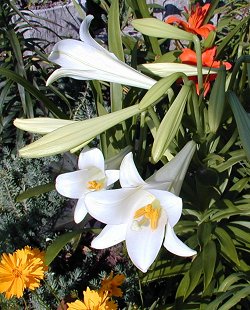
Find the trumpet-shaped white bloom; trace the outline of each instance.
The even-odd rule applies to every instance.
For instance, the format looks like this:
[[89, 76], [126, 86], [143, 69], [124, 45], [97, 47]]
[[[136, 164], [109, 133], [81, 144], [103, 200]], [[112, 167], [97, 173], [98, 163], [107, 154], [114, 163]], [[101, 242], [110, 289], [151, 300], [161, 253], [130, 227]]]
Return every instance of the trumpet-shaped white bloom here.
[[87, 214], [87, 210], [85, 204], [84, 198], [87, 193], [95, 191], [102, 191], [115, 182], [119, 179], [119, 170], [105, 170], [105, 164], [103, 155], [101, 151], [97, 148], [93, 148], [88, 150], [82, 151], [79, 156], [78, 164], [79, 170], [72, 172], [65, 173], [60, 175], [56, 178], [56, 190], [62, 195], [69, 198], [78, 199], [75, 209], [74, 214], [74, 219], [76, 223], [81, 222]]
[[[133, 160], [132, 152], [125, 156], [121, 164], [120, 171], [120, 177], [121, 189], [111, 190], [103, 192], [97, 192], [86, 195], [85, 201], [88, 212], [95, 218], [100, 221], [107, 224], [100, 234], [92, 241], [92, 247], [99, 249], [103, 249], [114, 245], [125, 240], [129, 256], [133, 262], [141, 271], [146, 272], [155, 259], [161, 247], [162, 243], [166, 249], [175, 254], [181, 256], [194, 256], [196, 252], [183, 243], [176, 235], [173, 228], [180, 218], [182, 211], [182, 200], [174, 194], [163, 189], [175, 188], [179, 191], [186, 171], [189, 163], [192, 157], [196, 144], [192, 142], [187, 144], [177, 156], [173, 159], [175, 167], [171, 162], [163, 167], [151, 177], [145, 181], [140, 177]], [[177, 186], [175, 182], [172, 178], [174, 175], [180, 184]], [[176, 172], [170, 173], [170, 178], [168, 178], [168, 168]], [[174, 160], [178, 156], [179, 160]]]
[[49, 60], [56, 63], [62, 67], [54, 72], [48, 79], [47, 84], [48, 85], [57, 79], [66, 76], [82, 80], [89, 80], [94, 79], [117, 83], [148, 89], [157, 82], [156, 81], [134, 69], [121, 61], [112, 53], [108, 51], [100, 45], [90, 36], [89, 29], [90, 24], [93, 17], [92, 15], [88, 15], [81, 24], [80, 29], [80, 41], [72, 39], [66, 39], [56, 43], [49, 57]]

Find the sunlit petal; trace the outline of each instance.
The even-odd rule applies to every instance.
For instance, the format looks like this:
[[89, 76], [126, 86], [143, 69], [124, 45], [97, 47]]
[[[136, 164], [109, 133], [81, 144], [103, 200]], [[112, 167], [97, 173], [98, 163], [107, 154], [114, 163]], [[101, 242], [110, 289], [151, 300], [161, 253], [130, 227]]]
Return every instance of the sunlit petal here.
[[125, 240], [126, 232], [127, 228], [127, 224], [122, 224], [120, 225], [106, 225], [101, 232], [96, 238], [94, 238], [91, 244], [91, 247], [98, 249], [104, 249], [110, 247], [119, 243]]
[[79, 199], [75, 207], [74, 214], [74, 219], [75, 223], [79, 223], [84, 219], [87, 214], [88, 213], [85, 205], [85, 201], [84, 197], [83, 197]]
[[107, 170], [106, 169], [105, 174], [107, 178], [107, 184], [105, 185], [109, 186], [114, 183], [119, 179], [119, 170]]
[[125, 188], [134, 187], [145, 185], [146, 185], [145, 181], [142, 179], [138, 172], [133, 160], [133, 156], [131, 152], [125, 156], [121, 164], [120, 169], [120, 182], [121, 186]]
[[198, 253], [190, 248], [179, 239], [176, 235], [172, 227], [168, 224], [167, 227], [166, 232], [165, 239], [163, 244], [167, 250], [176, 255], [186, 257], [194, 255]]
[[78, 168], [82, 170], [88, 168], [92, 166], [99, 168], [102, 171], [104, 171], [104, 158], [102, 153], [98, 148], [94, 148], [92, 149], [88, 149], [81, 152], [79, 156], [78, 163]]
[[63, 68], [55, 71], [48, 79], [47, 84], [48, 85], [60, 77], [67, 76], [79, 79], [94, 79], [117, 83], [148, 89], [157, 82], [155, 80], [143, 74], [117, 59], [117, 57], [103, 48], [90, 37], [88, 29], [93, 16], [87, 16], [81, 26], [80, 33], [81, 37], [84, 42], [71, 39], [66, 39], [56, 43], [49, 57], [49, 60], [55, 62]]
[[131, 212], [131, 207], [128, 203], [128, 198], [133, 195], [137, 191], [134, 189], [117, 189], [113, 190], [94, 192], [90, 193], [86, 195], [85, 200], [86, 206], [88, 211], [91, 216], [100, 221], [107, 224], [121, 224], [126, 222]]
[[169, 224], [173, 227], [179, 220], [181, 216], [182, 210], [182, 199], [179, 197], [167, 191], [148, 189], [147, 191], [154, 195], [160, 202], [161, 207], [165, 210]]
[[116, 59], [118, 58], [112, 53], [111, 53], [104, 48], [94, 40], [91, 36], [89, 32], [89, 28], [92, 20], [93, 20], [94, 16], [92, 15], [87, 15], [81, 24], [80, 27], [79, 33], [81, 41], [82, 41], [87, 44], [111, 56]]
[[76, 171], [62, 174], [57, 177], [55, 186], [57, 191], [62, 195], [66, 197], [72, 198], [74, 199], [82, 197], [82, 195], [89, 191], [87, 188], [86, 184], [92, 174], [87, 170], [80, 170]]
[[163, 241], [164, 235], [165, 230], [166, 218], [163, 213], [159, 220], [158, 224], [157, 229], [153, 230], [149, 227], [142, 227], [137, 230], [134, 229], [132, 223], [128, 227], [126, 238], [126, 244], [129, 256], [137, 268], [144, 272], [146, 272], [155, 259], [161, 247]]
[[181, 188], [183, 182], [188, 168], [191, 160], [193, 156], [196, 149], [196, 143], [193, 141], [189, 141], [174, 158], [173, 157], [170, 161], [157, 171], [150, 177], [145, 181], [151, 185], [155, 188], [162, 189], [157, 187], [157, 185], [166, 182], [168, 186], [167, 190], [172, 191], [174, 194], [179, 195]]

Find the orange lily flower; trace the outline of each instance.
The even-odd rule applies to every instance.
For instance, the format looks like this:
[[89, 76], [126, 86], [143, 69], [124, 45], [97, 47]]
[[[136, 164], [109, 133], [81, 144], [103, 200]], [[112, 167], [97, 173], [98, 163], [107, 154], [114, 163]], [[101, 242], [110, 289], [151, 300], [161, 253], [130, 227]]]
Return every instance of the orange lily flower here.
[[207, 24], [203, 25], [204, 20], [206, 16], [210, 6], [210, 4], [205, 4], [204, 6], [200, 6], [200, 4], [196, 4], [196, 6], [192, 6], [191, 13], [186, 10], [189, 15], [188, 21], [186, 22], [182, 20], [177, 17], [172, 16], [167, 18], [165, 21], [166, 23], [171, 24], [175, 23], [182, 27], [185, 31], [200, 35], [202, 37], [207, 38], [210, 32], [216, 29], [216, 27], [215, 26], [211, 24]]
[[[205, 52], [202, 53], [202, 65], [205, 67], [214, 68], [218, 68], [222, 65], [221, 64], [225, 66], [227, 71], [228, 70], [233, 66], [229, 63], [227, 62], [222, 62], [214, 60], [215, 59], [216, 51], [217, 47], [215, 47], [207, 49]], [[192, 65], [197, 65], [197, 60], [196, 53], [192, 50], [188, 48], [185, 48], [180, 56], [179, 56], [182, 63]], [[216, 76], [216, 74], [212, 74], [208, 75], [205, 75], [204, 78], [204, 86], [203, 84], [204, 90], [204, 96], [207, 96], [206, 95], [210, 89], [210, 82], [215, 80]], [[190, 77], [190, 79], [194, 81], [196, 84], [197, 93], [199, 94], [199, 90], [197, 81], [197, 77]]]

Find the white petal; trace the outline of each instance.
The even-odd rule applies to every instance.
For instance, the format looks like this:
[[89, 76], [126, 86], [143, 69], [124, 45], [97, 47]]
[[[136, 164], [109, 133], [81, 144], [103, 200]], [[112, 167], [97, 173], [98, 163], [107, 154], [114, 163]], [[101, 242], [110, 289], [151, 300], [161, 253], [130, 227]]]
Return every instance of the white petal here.
[[105, 176], [98, 168], [92, 167], [91, 168], [62, 174], [57, 177], [55, 186], [57, 191], [62, 195], [66, 197], [73, 198], [80, 198], [85, 194], [90, 191], [87, 187], [89, 181], [97, 180], [101, 180], [105, 178]]
[[88, 213], [85, 205], [85, 201], [84, 197], [83, 197], [79, 199], [75, 207], [74, 214], [74, 219], [75, 223], [79, 223], [84, 219], [87, 214]]
[[75, 199], [81, 197], [87, 192], [86, 185], [85, 171], [79, 170], [77, 171], [62, 174], [57, 177], [55, 186], [57, 191], [63, 196]]
[[119, 178], [120, 171], [118, 170], [105, 170], [105, 174], [107, 178], [107, 186], [109, 186], [117, 181]]
[[181, 216], [182, 212], [182, 199], [179, 197], [171, 193], [171, 192], [159, 190], [149, 189], [147, 191], [151, 193], [159, 200], [162, 207], [166, 212], [169, 224], [173, 227], [179, 220]]
[[91, 167], [91, 166], [99, 168], [100, 170], [104, 172], [104, 158], [102, 153], [98, 148], [94, 148], [92, 149], [84, 150], [80, 153], [78, 161], [78, 165], [79, 169], [85, 169]]
[[138, 268], [143, 272], [146, 272], [157, 256], [162, 244], [164, 236], [166, 222], [166, 218], [163, 212], [159, 220], [157, 229], [153, 230], [148, 226], [147, 227], [137, 228], [140, 230], [135, 230], [132, 223], [128, 226], [126, 238], [126, 243], [128, 254], [135, 265]]
[[83, 22], [81, 23], [80, 30], [79, 32], [81, 41], [107, 54], [116, 59], [118, 58], [114, 55], [115, 54], [109, 52], [109, 51], [104, 48], [94, 40], [91, 36], [89, 32], [89, 28], [92, 20], [93, 20], [94, 16], [90, 15], [87, 15]]
[[104, 249], [115, 245], [125, 240], [126, 232], [127, 228], [127, 224], [123, 224], [119, 225], [106, 225], [99, 235], [94, 239], [93, 240], [91, 244], [92, 247], [98, 249]]
[[172, 227], [168, 224], [167, 226], [165, 238], [164, 243], [165, 248], [172, 253], [179, 256], [186, 257], [192, 256], [197, 254], [198, 253], [190, 248], [179, 239], [176, 235]]
[[89, 65], [89, 61], [84, 57], [89, 57], [90, 53], [94, 53], [96, 51], [93, 47], [86, 45], [82, 42], [74, 39], [65, 39], [56, 43], [52, 50], [52, 51], [48, 58], [50, 61], [54, 62], [59, 65], [66, 69], [87, 70], [92, 68]]
[[[115, 63], [110, 64], [111, 67], [117, 69], [114, 71], [108, 70], [107, 68], [103, 68], [96, 64], [95, 66], [79, 65], [79, 69], [62, 68], [54, 71], [47, 80], [46, 85], [48, 85], [52, 83], [56, 80], [63, 77], [69, 77], [80, 80], [98, 80], [111, 82], [137, 87], [144, 89], [148, 89], [154, 85], [156, 81], [144, 75], [121, 62], [119, 64]], [[105, 58], [103, 61], [105, 62]], [[93, 62], [94, 65], [94, 59]], [[130, 78], [127, 77], [130, 76]]]
[[150, 177], [146, 181], [147, 183], [152, 184], [152, 188], [155, 183], [166, 182], [171, 182], [171, 188], [176, 195], [179, 195], [184, 178], [186, 174], [187, 170], [196, 148], [196, 143], [193, 141], [189, 141], [181, 150], [177, 155]]
[[128, 202], [129, 197], [135, 193], [135, 190], [131, 189], [117, 189], [115, 190], [111, 190], [91, 192], [85, 196], [85, 201], [87, 209], [91, 216], [100, 221], [104, 223], [114, 225], [126, 223], [131, 212], [131, 206]]
[[137, 169], [135, 165], [133, 160], [133, 156], [131, 152], [125, 156], [121, 164], [120, 169], [120, 182], [121, 186], [125, 188], [130, 188], [128, 187], [134, 188], [139, 186], [146, 185], [146, 184], [139, 174]]

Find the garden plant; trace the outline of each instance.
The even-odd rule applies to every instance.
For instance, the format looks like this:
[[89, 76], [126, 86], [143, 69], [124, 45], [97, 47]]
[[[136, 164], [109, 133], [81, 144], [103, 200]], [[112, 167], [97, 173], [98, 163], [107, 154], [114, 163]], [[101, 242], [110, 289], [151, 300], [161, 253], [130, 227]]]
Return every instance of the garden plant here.
[[[206, 310], [249, 309], [250, 301], [250, 122], [248, 101], [250, 94], [250, 7], [248, 1], [191, 1], [179, 15], [164, 15], [163, 21], [155, 17], [155, 10], [163, 12], [167, 8], [158, 4], [149, 4], [144, 0], [88, 0], [84, 9], [78, 1], [72, 1], [79, 14], [79, 39], [61, 38], [60, 34], [50, 53], [44, 52], [50, 42], [25, 36], [28, 27], [42, 27], [27, 8], [11, 0], [0, 3], [0, 55], [1, 59], [0, 74], [1, 165], [0, 236], [0, 309], [66, 309], [72, 310], [125, 309], [202, 309]], [[98, 18], [107, 36], [106, 40], [97, 37]], [[99, 8], [96, 13], [87, 9], [92, 5]]]

